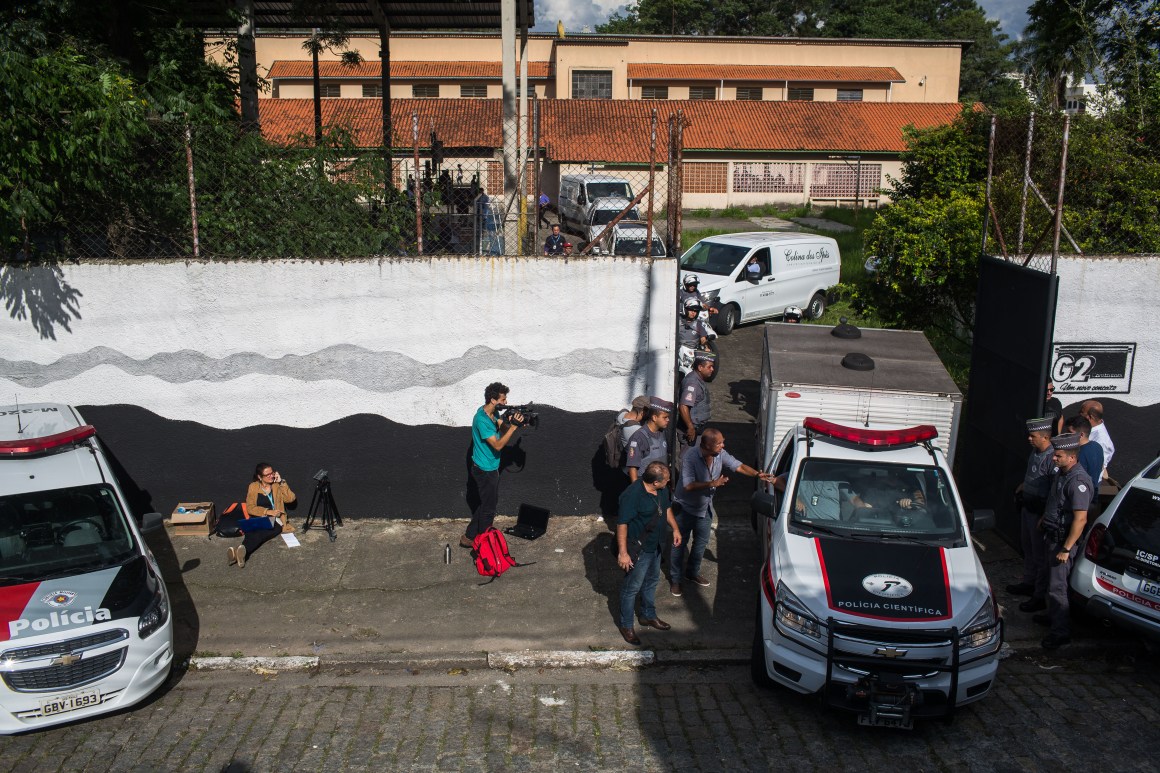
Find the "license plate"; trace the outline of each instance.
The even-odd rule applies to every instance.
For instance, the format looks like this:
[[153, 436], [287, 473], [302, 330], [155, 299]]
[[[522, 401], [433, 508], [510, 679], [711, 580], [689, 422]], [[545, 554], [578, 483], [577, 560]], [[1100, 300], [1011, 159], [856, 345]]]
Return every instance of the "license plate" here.
[[99, 691], [82, 691], [46, 700], [41, 702], [42, 716], [49, 716], [77, 710], [102, 703]]
[[1160, 598], [1160, 583], [1146, 579], [1142, 579], [1140, 583], [1139, 590], [1140, 594], [1151, 596], [1155, 598]]
[[900, 729], [913, 729], [913, 720], [908, 718], [878, 715], [872, 718], [870, 714], [858, 714], [858, 725], [863, 726], [886, 727]]

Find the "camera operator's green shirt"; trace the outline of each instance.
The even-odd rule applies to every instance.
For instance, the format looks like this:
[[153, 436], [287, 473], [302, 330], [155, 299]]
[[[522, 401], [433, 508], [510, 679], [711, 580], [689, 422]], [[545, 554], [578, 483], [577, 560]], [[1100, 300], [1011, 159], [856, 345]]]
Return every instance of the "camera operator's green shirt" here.
[[481, 405], [474, 416], [472, 428], [472, 462], [482, 470], [488, 472], [498, 470], [500, 463], [500, 452], [495, 450], [486, 440], [491, 437], [495, 437], [498, 433], [498, 424], [495, 419], [487, 414]]

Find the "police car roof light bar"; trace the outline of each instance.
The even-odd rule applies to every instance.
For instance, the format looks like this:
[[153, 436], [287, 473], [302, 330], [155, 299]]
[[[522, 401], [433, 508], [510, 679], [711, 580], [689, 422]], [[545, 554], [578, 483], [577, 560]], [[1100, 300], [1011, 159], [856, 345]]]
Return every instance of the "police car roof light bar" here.
[[938, 436], [937, 428], [932, 425], [919, 425], [908, 428], [884, 430], [876, 430], [845, 426], [814, 417], [807, 417], [803, 424], [805, 430], [824, 436], [860, 445], [880, 448], [914, 445], [934, 439]]
[[86, 424], [58, 433], [37, 438], [6, 441], [0, 441], [0, 456], [19, 456], [40, 453], [65, 446], [77, 444], [96, 435], [96, 430], [94, 426]]

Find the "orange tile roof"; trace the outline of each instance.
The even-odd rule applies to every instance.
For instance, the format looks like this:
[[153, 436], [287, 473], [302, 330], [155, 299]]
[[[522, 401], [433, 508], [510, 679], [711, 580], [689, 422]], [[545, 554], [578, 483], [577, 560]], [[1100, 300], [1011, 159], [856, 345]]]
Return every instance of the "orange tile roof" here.
[[[689, 123], [684, 134], [686, 150], [897, 153], [905, 149], [902, 128], [910, 124], [923, 129], [951, 122], [962, 109], [958, 103], [795, 102], [606, 100], [547, 100], [539, 100], [542, 115], [541, 138], [551, 160], [570, 162], [598, 161], [632, 163], [647, 163], [651, 110], [657, 108], [659, 125], [658, 147], [663, 148], [668, 117], [681, 108]], [[412, 146], [411, 113], [419, 112], [420, 145], [426, 147], [430, 131], [435, 128], [447, 148], [496, 148], [502, 145], [500, 99], [393, 99], [392, 107], [395, 148]], [[379, 146], [381, 138], [381, 100], [375, 98], [322, 100], [324, 124], [349, 126], [361, 147]], [[313, 134], [312, 99], [264, 99], [259, 101], [262, 133], [271, 140], [286, 143], [296, 134]]]
[[834, 66], [758, 65], [665, 64], [659, 63], [629, 63], [628, 68], [628, 78], [635, 80], [685, 80], [738, 81], [845, 82], [872, 83], [906, 82], [894, 67]]
[[[392, 79], [474, 78], [499, 80], [502, 76], [502, 63], [497, 61], [392, 61], [390, 67]], [[381, 62], [369, 60], [357, 65], [348, 66], [336, 61], [319, 62], [319, 73], [321, 78], [339, 78], [354, 79], [381, 77]], [[277, 60], [272, 64], [268, 77], [272, 79], [300, 79], [313, 77], [311, 61], [297, 60]], [[528, 74], [530, 78], [549, 78], [549, 66], [547, 62], [528, 62]], [[520, 66], [517, 61], [517, 78]]]

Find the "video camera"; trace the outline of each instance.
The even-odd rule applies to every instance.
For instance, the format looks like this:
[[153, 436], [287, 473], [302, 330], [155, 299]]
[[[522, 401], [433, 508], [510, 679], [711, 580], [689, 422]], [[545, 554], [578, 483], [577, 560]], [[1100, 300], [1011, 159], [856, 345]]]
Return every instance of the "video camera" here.
[[[534, 428], [538, 427], [539, 421], [539, 417], [538, 412], [534, 410], [533, 404], [529, 404], [516, 406], [501, 404], [496, 406], [496, 414], [497, 418], [507, 423], [520, 427], [530, 427]], [[515, 421], [514, 418], [508, 418], [510, 414], [518, 413], [522, 415], [522, 421]]]

